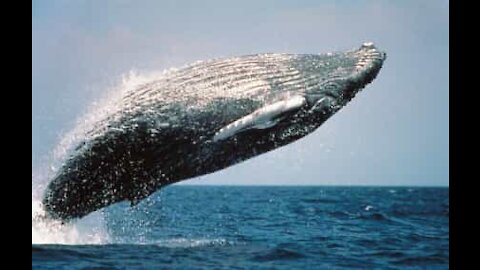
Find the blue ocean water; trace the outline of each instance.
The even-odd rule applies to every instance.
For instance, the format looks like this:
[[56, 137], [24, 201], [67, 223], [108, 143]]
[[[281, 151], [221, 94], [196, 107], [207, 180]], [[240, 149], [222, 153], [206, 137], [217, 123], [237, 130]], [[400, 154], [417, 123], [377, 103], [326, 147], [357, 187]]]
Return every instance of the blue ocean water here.
[[389, 187], [242, 187], [220, 186], [188, 186], [174, 185], [163, 189], [136, 206], [131, 208], [126, 202], [104, 209], [103, 217], [109, 242], [93, 245], [80, 245], [32, 244], [32, 269], [39, 269], [449, 269], [449, 188]]

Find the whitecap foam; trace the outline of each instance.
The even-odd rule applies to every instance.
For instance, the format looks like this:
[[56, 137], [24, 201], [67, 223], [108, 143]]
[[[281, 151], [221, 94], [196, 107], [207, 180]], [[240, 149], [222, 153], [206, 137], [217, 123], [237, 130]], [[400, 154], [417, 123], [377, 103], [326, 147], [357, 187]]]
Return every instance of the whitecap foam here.
[[159, 240], [152, 244], [162, 247], [173, 248], [191, 248], [195, 247], [214, 246], [220, 246], [233, 245], [233, 242], [227, 240], [222, 238], [208, 239], [199, 238], [201, 239], [178, 238], [174, 238], [170, 239]]
[[60, 221], [47, 218], [41, 203], [39, 200], [32, 200], [32, 244], [68, 244], [72, 245], [87, 244], [103, 244], [108, 243], [108, 234], [105, 229], [101, 217], [88, 217], [83, 221], [75, 223], [68, 223], [64, 224]]

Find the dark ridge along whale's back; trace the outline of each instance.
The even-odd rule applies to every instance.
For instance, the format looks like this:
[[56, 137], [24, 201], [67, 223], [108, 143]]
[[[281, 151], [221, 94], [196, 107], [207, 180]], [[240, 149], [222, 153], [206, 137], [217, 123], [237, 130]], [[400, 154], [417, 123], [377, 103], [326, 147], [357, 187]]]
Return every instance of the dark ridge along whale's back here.
[[134, 204], [166, 185], [216, 171], [290, 143], [312, 132], [337, 111], [345, 105], [364, 87], [376, 77], [386, 57], [385, 53], [379, 50], [371, 43], [366, 43], [356, 50], [324, 54], [260, 54], [199, 62], [162, 75], [158, 79], [126, 93], [110, 114], [97, 122], [95, 126], [69, 156], [47, 188], [43, 201], [44, 206], [49, 217], [66, 221], [84, 216], [94, 211], [117, 202], [128, 200]]

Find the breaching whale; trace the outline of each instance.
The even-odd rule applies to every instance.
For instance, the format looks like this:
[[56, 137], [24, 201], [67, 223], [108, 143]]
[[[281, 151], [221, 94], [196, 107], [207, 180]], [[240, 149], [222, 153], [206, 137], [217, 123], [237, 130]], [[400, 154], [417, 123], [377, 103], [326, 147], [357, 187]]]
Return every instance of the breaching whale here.
[[47, 187], [42, 203], [49, 217], [66, 221], [82, 217], [96, 210], [118, 202], [127, 200], [135, 204], [166, 185], [220, 170], [250, 158], [288, 144], [312, 132], [353, 98], [356, 94], [376, 77], [386, 57], [385, 53], [379, 50], [371, 43], [364, 43], [360, 48], [348, 51], [324, 54], [283, 54], [269, 53], [198, 62], [165, 74], [157, 79], [125, 94], [116, 106], [116, 110], [95, 125], [76, 148], [68, 157]]

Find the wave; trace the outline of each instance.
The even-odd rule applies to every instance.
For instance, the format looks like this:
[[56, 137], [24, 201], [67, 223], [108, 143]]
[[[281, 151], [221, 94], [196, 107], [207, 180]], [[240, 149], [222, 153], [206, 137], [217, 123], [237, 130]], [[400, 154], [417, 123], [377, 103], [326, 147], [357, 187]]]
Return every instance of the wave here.
[[304, 258], [306, 257], [304, 254], [299, 252], [284, 248], [278, 248], [278, 247], [271, 250], [265, 254], [260, 254], [253, 257], [253, 260], [256, 261], [263, 262], [279, 260], [292, 260]]
[[229, 241], [223, 238], [208, 239], [202, 238], [198, 239], [178, 238], [174, 238], [170, 239], [158, 240], [149, 244], [154, 245], [161, 247], [172, 248], [185, 248], [206, 247], [229, 246], [235, 245], [234, 241]]

